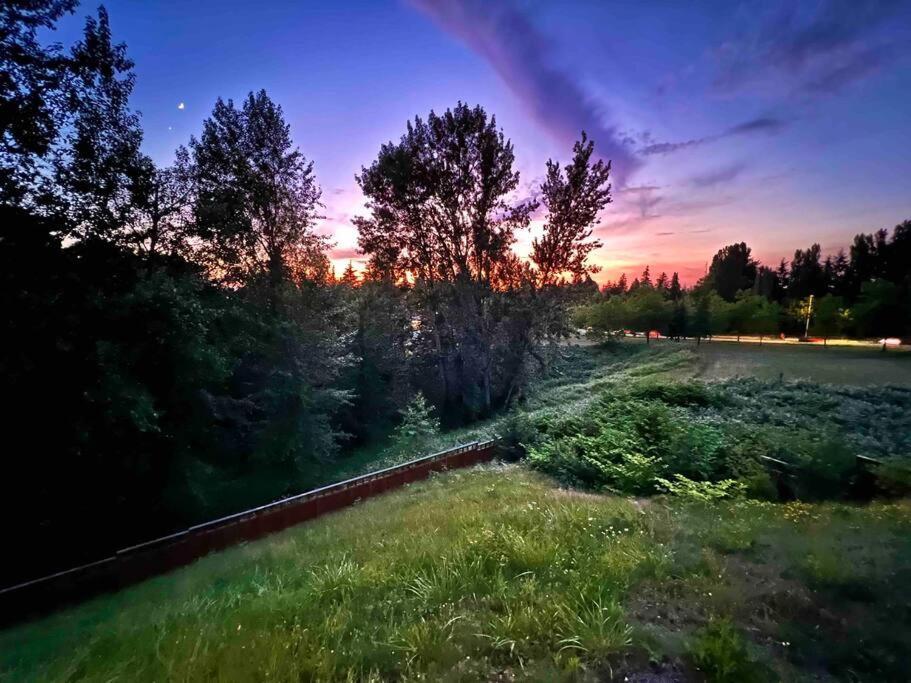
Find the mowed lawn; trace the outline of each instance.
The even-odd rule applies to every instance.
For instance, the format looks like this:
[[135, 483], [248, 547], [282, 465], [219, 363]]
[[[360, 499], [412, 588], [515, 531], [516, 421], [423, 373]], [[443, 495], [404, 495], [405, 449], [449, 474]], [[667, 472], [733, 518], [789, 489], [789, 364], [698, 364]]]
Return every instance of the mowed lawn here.
[[[682, 376], [695, 376], [706, 380], [742, 377], [755, 377], [768, 380], [806, 380], [823, 383], [868, 386], [882, 385], [911, 386], [911, 352], [904, 350], [883, 351], [866, 347], [835, 346], [825, 347], [818, 344], [758, 344], [754, 342], [718, 341], [703, 341], [698, 347], [692, 339], [680, 342], [663, 339], [657, 341], [652, 340], [646, 353], [659, 353], [676, 348], [692, 351], [692, 362], [678, 374]], [[617, 341], [620, 345], [633, 347], [646, 346], [643, 338], [627, 338]]]
[[449, 473], [272, 537], [204, 559], [191, 567], [0, 634], [0, 672], [8, 681], [523, 680], [604, 680], [660, 673], [672, 680], [708, 675], [713, 680], [796, 680], [817, 675], [848, 680], [903, 680], [911, 663], [911, 606], [906, 588], [911, 578], [911, 506], [905, 502], [877, 503], [863, 507], [839, 504], [724, 502], [710, 507], [657, 500], [639, 501], [567, 491], [518, 465]]
[[723, 379], [740, 376], [752, 376], [764, 379], [807, 380], [824, 383], [864, 386], [884, 385], [911, 386], [911, 353], [904, 351], [882, 351], [865, 348], [805, 346], [797, 345], [774, 345], [739, 344], [735, 342], [711, 342], [700, 345], [698, 352], [700, 358], [699, 375], [708, 379]]

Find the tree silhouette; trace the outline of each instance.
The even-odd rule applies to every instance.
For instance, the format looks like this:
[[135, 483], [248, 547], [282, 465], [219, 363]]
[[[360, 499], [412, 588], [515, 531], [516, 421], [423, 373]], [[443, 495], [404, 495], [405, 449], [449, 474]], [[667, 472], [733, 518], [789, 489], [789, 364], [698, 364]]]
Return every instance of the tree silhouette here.
[[43, 46], [38, 41], [39, 29], [52, 29], [62, 16], [74, 12], [79, 0], [5, 0], [0, 9], [0, 204], [24, 205], [35, 193], [41, 166], [57, 137], [65, 111], [59, 106], [61, 93], [69, 74], [69, 62], [58, 45]]
[[707, 279], [714, 291], [727, 301], [733, 301], [739, 291], [750, 288], [755, 282], [757, 263], [752, 257], [750, 249], [744, 242], [723, 247], [716, 253], [709, 268]]
[[311, 254], [320, 264], [326, 241], [312, 231], [319, 214], [321, 192], [314, 175], [313, 166], [292, 143], [289, 125], [284, 121], [282, 109], [261, 90], [249, 94], [240, 109], [231, 101], [217, 100], [211, 116], [204, 123], [201, 137], [190, 142], [194, 166], [196, 193], [194, 234], [201, 242], [201, 256], [213, 276], [235, 287], [265, 275], [274, 290], [289, 276], [289, 262]]
[[562, 170], [558, 162], [548, 159], [546, 177], [541, 186], [541, 200], [549, 212], [542, 236], [533, 240], [530, 258], [537, 268], [539, 284], [545, 286], [555, 284], [559, 276], [566, 274], [580, 279], [599, 270], [587, 261], [591, 252], [603, 245], [599, 240], [591, 240], [592, 228], [600, 212], [610, 201], [610, 164], [599, 161], [591, 163], [594, 144], [583, 132], [580, 140], [573, 145], [573, 161]]
[[134, 86], [133, 62], [127, 57], [125, 44], [113, 44], [108, 15], [104, 7], [99, 7], [97, 16], [86, 19], [83, 39], [72, 48], [70, 59], [71, 76], [65, 91], [67, 117], [62, 139], [56, 147], [53, 162], [54, 190], [53, 209], [70, 227], [69, 233], [79, 238], [98, 237], [111, 239], [125, 226], [133, 209], [134, 194], [147, 162], [140, 151], [142, 136], [138, 115], [129, 110], [129, 99]]

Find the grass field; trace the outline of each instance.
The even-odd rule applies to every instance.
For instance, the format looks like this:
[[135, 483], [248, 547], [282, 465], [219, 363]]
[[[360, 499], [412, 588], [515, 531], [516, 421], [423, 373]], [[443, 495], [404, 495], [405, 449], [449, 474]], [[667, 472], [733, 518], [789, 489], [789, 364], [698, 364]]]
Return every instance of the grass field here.
[[[632, 340], [614, 346], [568, 348], [550, 377], [536, 382], [523, 401], [523, 416], [545, 430], [545, 445], [561, 446], [565, 430], [590, 444], [611, 443], [602, 461], [565, 448], [559, 461], [531, 461], [564, 480], [578, 480], [584, 489], [568, 488], [522, 464], [449, 473], [255, 543], [213, 555], [173, 574], [0, 633], [0, 681], [612, 680], [784, 680], [905, 681], [911, 666], [911, 501], [777, 503], [743, 497], [702, 502], [691, 496], [624, 497], [607, 493], [649, 473], [638, 459], [618, 477], [617, 443], [655, 463], [685, 451], [724, 467], [741, 434], [760, 433], [734, 464], [761, 448], [787, 448], [817, 464], [832, 440], [853, 450], [901, 458], [908, 457], [910, 364], [902, 357], [863, 350], [658, 343], [647, 347]], [[509, 416], [440, 436], [439, 446], [512, 430]], [[378, 448], [343, 463], [345, 476], [390, 460]], [[590, 437], [573, 428], [598, 422]], [[589, 459], [578, 469], [573, 460], [579, 453]], [[722, 475], [705, 474], [708, 486]]]
[[[609, 386], [650, 378], [657, 380], [716, 380], [740, 377], [756, 377], [767, 380], [805, 380], [854, 386], [892, 385], [911, 388], [911, 352], [881, 352], [867, 348], [740, 344], [732, 342], [708, 342], [697, 347], [692, 341], [678, 343], [664, 339], [646, 346], [644, 339], [629, 338], [607, 347], [585, 343], [566, 346], [563, 351], [564, 358], [555, 364], [555, 373], [533, 382], [523, 409], [532, 414], [564, 413], [579, 409], [590, 401], [593, 394]], [[359, 449], [334, 463], [315, 463], [309, 479], [313, 487], [355, 476], [410, 459], [411, 455], [387, 452], [387, 444], [377, 443]], [[490, 438], [502, 432], [504, 420], [500, 417], [442, 434], [428, 446], [428, 451], [441, 450], [462, 443]]]
[[677, 680], [705, 673], [713, 680], [796, 680], [818, 676], [855, 680], [906, 680], [911, 650], [911, 610], [906, 589], [911, 576], [911, 507], [905, 502], [864, 506], [724, 502], [708, 507], [656, 500], [640, 501], [569, 492], [517, 465], [450, 473], [265, 540], [206, 558], [190, 568], [0, 635], [0, 676], [7, 681], [368, 680], [600, 680], [661, 674]]

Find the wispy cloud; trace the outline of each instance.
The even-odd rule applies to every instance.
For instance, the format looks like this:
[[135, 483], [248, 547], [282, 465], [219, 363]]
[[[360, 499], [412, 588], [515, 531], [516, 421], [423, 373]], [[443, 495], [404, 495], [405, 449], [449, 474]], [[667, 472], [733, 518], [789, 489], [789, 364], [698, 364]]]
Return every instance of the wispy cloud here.
[[739, 176], [746, 167], [744, 163], [734, 163], [713, 170], [708, 172], [695, 175], [690, 178], [690, 184], [695, 187], [704, 188], [713, 187], [731, 182]]
[[664, 142], [652, 143], [639, 150], [640, 154], [647, 156], [658, 155], [667, 155], [685, 149], [703, 145], [731, 137], [758, 134], [776, 134], [787, 128], [788, 122], [779, 118], [768, 116], [764, 116], [748, 120], [729, 128], [718, 134], [689, 140], [681, 142]]
[[584, 129], [594, 141], [597, 155], [612, 161], [614, 176], [618, 185], [622, 187], [641, 162], [624, 142], [615, 125], [609, 121], [609, 112], [594, 104], [574, 79], [551, 63], [552, 47], [547, 39], [511, 0], [492, 3], [482, 0], [411, 0], [444, 29], [455, 36], [486, 60], [537, 121], [563, 143], [570, 145]]
[[728, 129], [724, 135], [728, 136], [735, 135], [740, 135], [756, 133], [777, 133], [783, 130], [786, 126], [787, 122], [779, 118], [768, 116], [754, 118], [736, 125]]
[[825, 0], [814, 3], [798, 3], [788, 0], [757, 19], [754, 12], [746, 29], [737, 36], [724, 42], [715, 52], [718, 68], [715, 86], [722, 91], [733, 92], [760, 83], [813, 94], [834, 92], [873, 73], [884, 63], [898, 54], [879, 30], [899, 11], [908, 6], [900, 0]]
[[714, 136], [679, 142], [663, 142], [651, 144], [641, 149], [640, 153], [647, 156], [654, 155], [664, 155], [679, 151], [684, 149], [701, 145], [716, 140], [718, 136]]

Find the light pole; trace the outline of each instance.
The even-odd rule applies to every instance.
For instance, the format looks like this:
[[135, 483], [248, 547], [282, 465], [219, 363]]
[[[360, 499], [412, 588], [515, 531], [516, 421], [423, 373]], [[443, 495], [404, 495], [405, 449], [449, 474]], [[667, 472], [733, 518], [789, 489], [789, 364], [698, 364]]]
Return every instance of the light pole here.
[[814, 296], [812, 293], [809, 298], [805, 330], [805, 334], [804, 338], [807, 339], [809, 338], [809, 327], [813, 304]]

